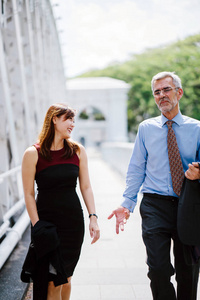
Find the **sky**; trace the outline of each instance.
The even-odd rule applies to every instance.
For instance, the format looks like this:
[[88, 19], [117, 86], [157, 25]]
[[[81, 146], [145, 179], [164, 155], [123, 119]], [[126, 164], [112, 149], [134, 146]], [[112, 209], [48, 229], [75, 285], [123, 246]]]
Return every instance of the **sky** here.
[[144, 52], [146, 49], [164, 46], [177, 41], [191, 35], [200, 33], [200, 0], [170, 0], [166, 1], [160, 0], [51, 0], [52, 4], [60, 41], [66, 77], [73, 77], [92, 69], [100, 69], [116, 62], [122, 62], [130, 59], [132, 55]]

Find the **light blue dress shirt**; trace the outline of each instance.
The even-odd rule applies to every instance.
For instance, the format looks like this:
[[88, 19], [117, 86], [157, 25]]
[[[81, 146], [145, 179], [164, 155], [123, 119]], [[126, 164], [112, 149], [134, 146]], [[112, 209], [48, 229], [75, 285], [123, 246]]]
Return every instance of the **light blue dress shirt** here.
[[[142, 186], [141, 193], [153, 193], [171, 196], [177, 196], [173, 190], [168, 156], [167, 141], [167, 135], [168, 129], [166, 123], [169, 120], [162, 114], [160, 116], [143, 121], [139, 127], [131, 159], [128, 168], [126, 180], [126, 188], [124, 192], [122, 206], [128, 208], [132, 213], [137, 202], [137, 195], [141, 186]], [[174, 122], [172, 126], [174, 130], [176, 137], [183, 165], [184, 173], [188, 168], [188, 164], [193, 162], [200, 161], [200, 122], [196, 120], [183, 115], [179, 112], [173, 119]]]

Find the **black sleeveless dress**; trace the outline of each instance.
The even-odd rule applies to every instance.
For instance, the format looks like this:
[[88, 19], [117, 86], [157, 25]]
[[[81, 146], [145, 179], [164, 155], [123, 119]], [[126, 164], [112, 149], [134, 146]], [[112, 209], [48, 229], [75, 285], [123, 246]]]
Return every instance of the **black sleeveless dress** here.
[[53, 223], [57, 227], [57, 231], [60, 241], [60, 247], [62, 259], [64, 260], [66, 275], [68, 277], [72, 276], [80, 255], [81, 248], [84, 236], [84, 224], [83, 213], [79, 198], [76, 192], [77, 178], [79, 174], [79, 159], [76, 154], [67, 159], [63, 158], [64, 148], [57, 151], [51, 151], [52, 160], [48, 161], [41, 157], [39, 150], [39, 145], [35, 145], [38, 152], [38, 160], [36, 168], [36, 174], [35, 178], [37, 185], [38, 192], [37, 197], [37, 207], [39, 219]]

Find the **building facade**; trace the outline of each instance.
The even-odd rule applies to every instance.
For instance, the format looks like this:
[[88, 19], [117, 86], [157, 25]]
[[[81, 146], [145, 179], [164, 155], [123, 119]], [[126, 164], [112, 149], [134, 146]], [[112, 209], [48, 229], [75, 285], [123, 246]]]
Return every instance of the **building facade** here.
[[125, 142], [128, 140], [127, 117], [127, 96], [130, 86], [123, 81], [107, 77], [93, 77], [91, 78], [80, 78], [72, 79], [67, 81], [67, 103], [77, 110], [76, 125], [72, 135], [74, 139], [86, 146], [97, 146], [104, 142]]

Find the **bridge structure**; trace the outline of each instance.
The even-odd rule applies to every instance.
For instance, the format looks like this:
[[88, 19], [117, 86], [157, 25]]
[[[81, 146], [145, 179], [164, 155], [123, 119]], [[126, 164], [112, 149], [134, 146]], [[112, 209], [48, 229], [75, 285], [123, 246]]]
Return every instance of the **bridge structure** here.
[[21, 162], [23, 153], [25, 149], [36, 141], [46, 109], [51, 104], [57, 102], [64, 102], [66, 98], [66, 89], [62, 58], [57, 28], [52, 6], [49, 0], [2, 0], [0, 3], [0, 118], [1, 122], [0, 129], [0, 270], [18, 242], [21, 238], [29, 223], [29, 219], [25, 207], [21, 178]]

